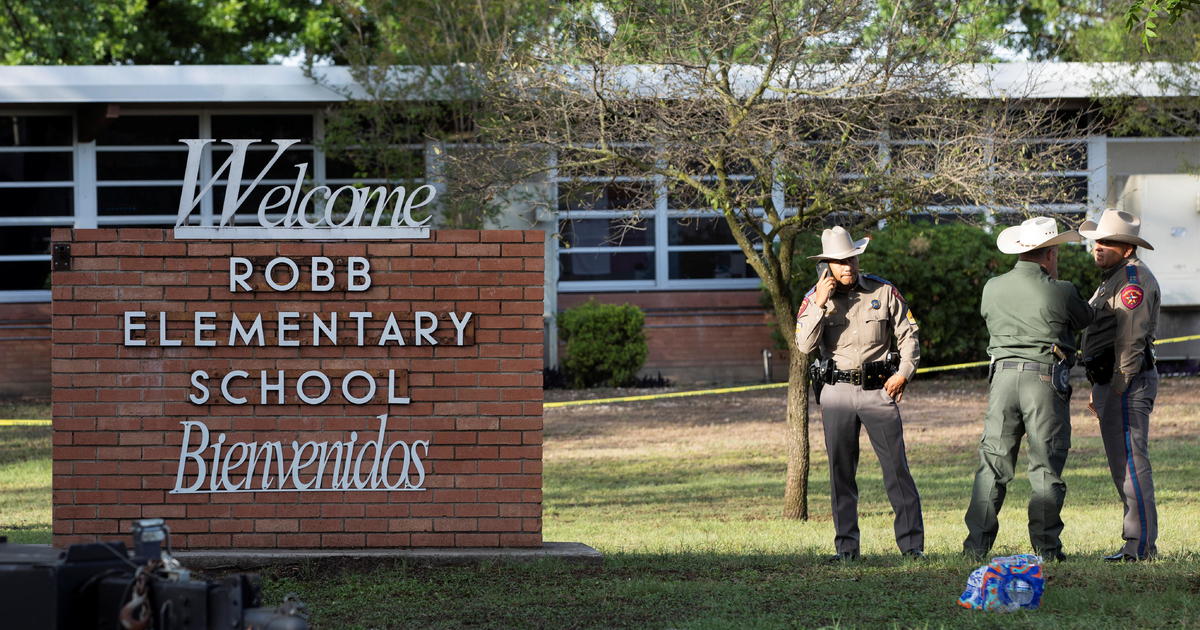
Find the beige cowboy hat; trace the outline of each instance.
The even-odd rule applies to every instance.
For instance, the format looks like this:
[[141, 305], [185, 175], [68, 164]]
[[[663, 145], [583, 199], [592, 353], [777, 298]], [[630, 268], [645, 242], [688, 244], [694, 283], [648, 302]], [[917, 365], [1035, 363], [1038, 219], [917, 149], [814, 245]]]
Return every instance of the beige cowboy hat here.
[[1000, 251], [1007, 254], [1018, 254], [1067, 242], [1076, 242], [1082, 240], [1080, 234], [1074, 230], [1059, 233], [1057, 221], [1050, 217], [1036, 217], [1024, 220], [1021, 224], [1004, 229], [997, 238], [997, 246]]
[[1103, 212], [1098, 223], [1090, 220], [1083, 222], [1078, 231], [1085, 238], [1093, 240], [1107, 240], [1136, 245], [1152, 250], [1153, 246], [1139, 236], [1140, 226], [1140, 219], [1127, 212], [1109, 208]]
[[843, 260], [857, 256], [864, 252], [871, 238], [865, 237], [857, 241], [853, 240], [847, 230], [840, 226], [836, 226], [825, 230], [821, 234], [822, 250], [820, 254], [807, 258], [825, 260]]

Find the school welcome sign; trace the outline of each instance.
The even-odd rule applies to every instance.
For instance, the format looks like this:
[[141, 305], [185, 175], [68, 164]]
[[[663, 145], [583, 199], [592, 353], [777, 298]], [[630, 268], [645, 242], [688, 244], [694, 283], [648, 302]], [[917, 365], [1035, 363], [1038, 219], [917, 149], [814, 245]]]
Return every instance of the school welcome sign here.
[[[541, 542], [542, 349], [543, 233], [536, 231], [432, 230], [413, 213], [436, 199], [434, 187], [306, 187], [307, 165], [299, 165], [296, 185], [271, 188], [254, 209], [243, 203], [293, 140], [274, 140], [275, 155], [261, 172], [244, 173], [245, 152], [255, 140], [231, 140], [232, 153], [206, 182], [199, 177], [200, 151], [212, 140], [192, 139], [176, 228], [55, 229], [53, 288], [54, 542], [59, 545], [123, 535], [137, 518], [166, 517], [178, 548], [539, 546]], [[216, 225], [197, 225], [192, 213], [219, 180], [227, 186]]]

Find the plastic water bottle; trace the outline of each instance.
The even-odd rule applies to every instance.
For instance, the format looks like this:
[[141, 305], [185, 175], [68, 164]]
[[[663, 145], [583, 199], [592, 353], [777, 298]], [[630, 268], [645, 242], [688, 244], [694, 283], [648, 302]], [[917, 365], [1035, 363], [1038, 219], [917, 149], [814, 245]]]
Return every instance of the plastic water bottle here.
[[1005, 586], [1005, 590], [1009, 600], [1014, 608], [1025, 607], [1031, 603], [1035, 594], [1032, 585], [1020, 578], [1014, 578], [1009, 580]]

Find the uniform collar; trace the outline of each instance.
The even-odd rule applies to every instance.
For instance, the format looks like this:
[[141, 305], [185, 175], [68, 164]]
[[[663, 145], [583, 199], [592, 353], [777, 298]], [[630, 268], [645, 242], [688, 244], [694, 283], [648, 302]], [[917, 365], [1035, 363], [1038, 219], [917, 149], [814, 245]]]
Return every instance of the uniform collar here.
[[1032, 261], [1022, 260], [1018, 260], [1014, 266], [1014, 270], [1019, 270], [1025, 273], [1035, 273], [1044, 275], [1048, 275], [1044, 268], [1038, 263]]

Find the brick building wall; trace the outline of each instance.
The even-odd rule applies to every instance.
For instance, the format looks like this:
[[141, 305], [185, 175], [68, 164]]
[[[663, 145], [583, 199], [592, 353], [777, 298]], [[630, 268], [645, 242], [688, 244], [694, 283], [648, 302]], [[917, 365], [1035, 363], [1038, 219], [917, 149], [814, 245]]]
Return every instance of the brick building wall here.
[[[723, 383], [760, 381], [764, 378], [763, 349], [769, 349], [772, 380], [779, 381], [787, 378], [787, 352], [775, 346], [772, 334], [773, 320], [760, 302], [761, 292], [757, 290], [733, 291], [663, 291], [598, 293], [594, 294], [563, 293], [558, 296], [559, 309], [565, 310], [593, 298], [602, 303], [633, 304], [644, 310], [648, 355], [642, 374], [653, 375], [658, 373], [676, 382], [718, 382]], [[560, 346], [560, 357], [566, 353]]]
[[[53, 239], [71, 244], [71, 269], [53, 274], [53, 528], [55, 545], [124, 536], [136, 518], [167, 518], [175, 548], [540, 546], [541, 518], [543, 233], [536, 231], [434, 231], [429, 241], [315, 242], [175, 241], [162, 229], [59, 229]], [[332, 292], [312, 292], [306, 271], [293, 291], [272, 291], [259, 273], [267, 260], [289, 256], [304, 270], [313, 256], [326, 256], [341, 266], [352, 256], [370, 260], [370, 290], [350, 292], [344, 266], [338, 267]], [[354, 491], [347, 476], [338, 486], [337, 471], [374, 483], [367, 471], [376, 454], [366, 443], [377, 438], [423, 461], [424, 477], [415, 482], [417, 464], [395, 455], [382, 469], [383, 484], [397, 484], [409, 472], [404, 491]], [[334, 343], [309, 344], [308, 313], [374, 312], [360, 345], [345, 320]], [[271, 441], [284, 443], [286, 475], [266, 461], [262, 472], [282, 484], [315, 484], [324, 491], [283, 491], [238, 463], [240, 455]], [[305, 404], [295, 389], [296, 378], [308, 370], [320, 370], [333, 382], [332, 394], [320, 404]], [[225, 344], [234, 314], [246, 320], [262, 313], [267, 344]], [[245, 257], [256, 264], [249, 291], [230, 291], [229, 257]], [[438, 316], [437, 345], [417, 344], [417, 328], [429, 320], [404, 320], [422, 310]], [[298, 347], [279, 346], [277, 312], [300, 312], [298, 332], [284, 331], [284, 340], [303, 340]], [[216, 347], [196, 346], [196, 312], [212, 312], [216, 330], [201, 330], [199, 340], [214, 340]], [[250, 399], [234, 405], [220, 393], [218, 376], [244, 369], [251, 376], [231, 380], [230, 397]], [[365, 467], [340, 466], [341, 446], [353, 438]], [[279, 370], [285, 371], [284, 404], [277, 404], [276, 391], [262, 392], [262, 378], [272, 383]], [[202, 395], [192, 380], [200, 369], [208, 374], [209, 399], [202, 405], [188, 399]], [[445, 325], [448, 313], [473, 314], [461, 332]], [[382, 318], [395, 313], [405, 345], [399, 346]], [[343, 393], [337, 383], [354, 369], [368, 371]], [[369, 377], [376, 381], [378, 394], [363, 405], [348, 401], [369, 394]], [[305, 393], [314, 400], [322, 390], [319, 380], [309, 380]], [[212, 444], [202, 451], [198, 422], [205, 424]], [[146, 312], [131, 329], [126, 327], [127, 312]], [[324, 463], [300, 467], [302, 460], [320, 453]], [[388, 404], [390, 394], [411, 399], [409, 404]], [[386, 435], [378, 435], [382, 414], [387, 416]], [[203, 492], [178, 492], [195, 483]]]
[[50, 395], [50, 379], [51, 309], [48, 303], [16, 304], [0, 304], [0, 386], [0, 398], [15, 398], [24, 397], [43, 398]]

